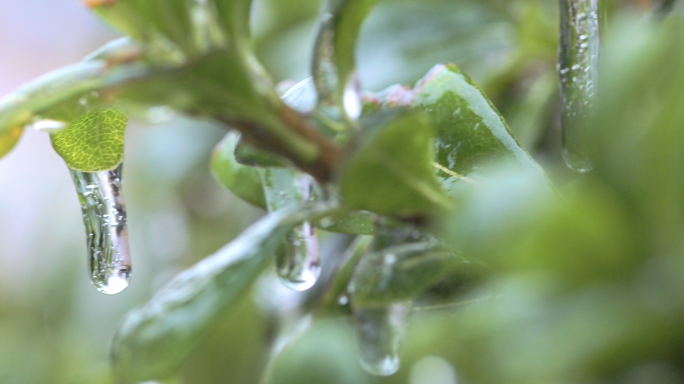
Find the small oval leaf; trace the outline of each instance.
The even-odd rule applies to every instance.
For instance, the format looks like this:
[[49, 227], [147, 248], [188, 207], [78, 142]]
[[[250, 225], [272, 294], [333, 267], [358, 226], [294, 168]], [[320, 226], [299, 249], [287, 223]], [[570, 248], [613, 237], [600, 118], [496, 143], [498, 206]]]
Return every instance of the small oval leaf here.
[[75, 120], [66, 128], [50, 136], [53, 148], [65, 161], [69, 168], [85, 172], [95, 172], [113, 169], [123, 161], [124, 149], [124, 135], [128, 119], [127, 115], [117, 109], [98, 109], [85, 114]]
[[424, 117], [416, 113], [401, 110], [385, 112], [371, 117], [365, 121], [369, 128], [364, 131], [365, 135], [359, 147], [351, 156], [342, 169], [340, 177], [340, 191], [345, 203], [352, 209], [370, 211], [385, 215], [407, 215], [418, 214], [450, 206], [450, 202], [437, 181], [432, 164], [433, 158], [433, 128]]
[[237, 196], [247, 202], [261, 208], [266, 209], [266, 202], [259, 172], [256, 168], [242, 165], [235, 158], [234, 153], [239, 135], [234, 132], [230, 132], [217, 146], [211, 159], [211, 171], [215, 178], [224, 186]]

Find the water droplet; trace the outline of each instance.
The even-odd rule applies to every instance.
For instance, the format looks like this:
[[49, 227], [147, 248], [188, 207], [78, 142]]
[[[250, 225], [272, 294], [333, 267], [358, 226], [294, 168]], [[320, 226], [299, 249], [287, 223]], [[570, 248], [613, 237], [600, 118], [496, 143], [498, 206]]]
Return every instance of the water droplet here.
[[320, 260], [318, 240], [315, 228], [310, 223], [306, 222], [292, 230], [288, 237], [289, 246], [287, 251], [278, 253], [276, 260], [276, 271], [282, 282], [288, 287], [294, 290], [303, 291], [312, 287], [316, 282], [320, 274]]
[[338, 304], [341, 306], [347, 305], [349, 303], [349, 299], [348, 296], [344, 295], [341, 295], [338, 300]]
[[86, 230], [89, 272], [91, 281], [98, 291], [107, 294], [116, 294], [122, 291], [128, 286], [131, 274], [131, 260], [129, 252], [128, 239], [126, 223], [126, 210], [121, 187], [122, 164], [117, 169], [92, 173], [70, 170], [78, 194]]
[[[316, 282], [320, 274], [320, 257], [318, 239], [315, 226], [308, 222], [304, 222], [292, 230], [288, 236], [288, 249], [284, 252], [280, 252], [276, 258], [276, 270], [278, 275], [285, 285], [294, 290], [303, 291], [312, 287]], [[302, 192], [302, 201], [309, 201], [313, 198], [312, 193], [314, 180], [309, 176], [303, 175], [299, 178], [299, 182]]]
[[398, 371], [400, 364], [398, 353], [399, 344], [403, 337], [406, 318], [410, 308], [409, 303], [398, 303], [382, 308], [354, 308], [353, 313], [360, 361], [365, 370], [374, 375], [383, 376], [391, 375]]
[[578, 134], [588, 115], [588, 110], [592, 106], [598, 77], [599, 37], [598, 7], [597, 0], [562, 0], [561, 5], [561, 34], [558, 64], [561, 88], [563, 141], [565, 162], [571, 168], [579, 172], [587, 172], [593, 168], [591, 161], [580, 144], [578, 138]]

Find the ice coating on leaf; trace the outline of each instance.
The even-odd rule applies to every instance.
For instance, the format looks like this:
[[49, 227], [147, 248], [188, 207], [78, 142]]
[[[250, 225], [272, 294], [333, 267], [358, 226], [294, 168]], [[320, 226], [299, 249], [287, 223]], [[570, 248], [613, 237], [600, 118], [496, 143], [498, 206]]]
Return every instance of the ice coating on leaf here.
[[376, 0], [328, 0], [320, 19], [319, 29], [314, 52], [314, 58], [312, 68], [313, 77], [318, 95], [317, 108], [329, 117], [339, 121], [346, 119], [355, 120], [360, 117], [361, 108], [360, 85], [355, 70], [355, 46], [361, 24], [370, 11]]
[[103, 86], [106, 80], [106, 63], [99, 61], [89, 61], [59, 69], [44, 75], [22, 86], [14, 92], [0, 99], [0, 133], [17, 126], [23, 126], [29, 123], [36, 115], [67, 101], [99, 87]]
[[598, 0], [560, 0], [560, 38], [558, 67], [560, 82], [562, 109], [563, 156], [567, 165], [578, 172], [588, 172], [594, 167], [579, 142], [578, 131], [585, 120], [595, 97], [598, 79], [599, 39]]
[[131, 259], [129, 251], [126, 217], [126, 209], [122, 193], [122, 164], [112, 170], [93, 173], [71, 170], [71, 175], [77, 191], [87, 235], [88, 268], [91, 281], [98, 291], [107, 294], [116, 294], [124, 290], [128, 285], [131, 274]]
[[312, 78], [309, 77], [294, 85], [286, 92], [285, 92], [281, 98], [283, 102], [296, 111], [304, 114], [308, 114], [313, 112], [316, 106], [317, 99], [315, 86]]
[[158, 292], [145, 306], [127, 314], [119, 327], [112, 343], [112, 362], [115, 375], [123, 382], [137, 382], [168, 377], [206, 334], [211, 325], [224, 320], [226, 311], [241, 295], [257, 277], [285, 235], [296, 225], [326, 212], [330, 209], [326, 204], [302, 209], [294, 213], [282, 211], [267, 215], [242, 233], [239, 237], [218, 251], [178, 275]]
[[238, 141], [239, 135], [234, 132], [230, 132], [226, 136], [216, 147], [212, 156], [211, 163], [211, 171], [217, 181], [237, 196], [245, 201], [258, 207], [266, 209], [266, 204], [263, 189], [259, 172], [256, 168], [242, 165], [236, 160], [234, 152]]
[[351, 209], [369, 211], [384, 215], [412, 215], [447, 208], [452, 204], [435, 175], [433, 165], [433, 144], [434, 128], [424, 116], [411, 111], [398, 110], [396, 111], [384, 111], [364, 121], [364, 135], [356, 150], [340, 171], [340, 195]]
[[[512, 135], [505, 121], [480, 88], [454, 65], [437, 65], [422, 79], [416, 85], [413, 91], [412, 107], [424, 112], [429, 116], [437, 131], [435, 138], [435, 161], [439, 176], [445, 189], [452, 195], [458, 192], [465, 184], [477, 185], [477, 180], [488, 175], [491, 171], [493, 164], [506, 164], [516, 168], [523, 169], [545, 180], [545, 175], [540, 167], [520, 145]], [[388, 100], [379, 102], [391, 105], [406, 105], [408, 102], [405, 90], [398, 89], [399, 98], [394, 99], [390, 97], [397, 92], [387, 93]]]
[[383, 376], [388, 376], [397, 372], [400, 366], [400, 362], [398, 354], [399, 345], [403, 337], [406, 319], [411, 305], [407, 303], [397, 303], [386, 307], [371, 307], [353, 308], [357, 345], [361, 364], [366, 371], [374, 375]]
[[[320, 274], [320, 255], [318, 239], [315, 227], [309, 222], [305, 222], [295, 228], [287, 235], [287, 241], [288, 245], [284, 251], [277, 254], [276, 263], [276, 272], [283, 283], [288, 287], [294, 290], [303, 291], [312, 287], [316, 282]], [[298, 179], [302, 193], [302, 201], [310, 201], [312, 197], [313, 180], [309, 176], [301, 175]]]

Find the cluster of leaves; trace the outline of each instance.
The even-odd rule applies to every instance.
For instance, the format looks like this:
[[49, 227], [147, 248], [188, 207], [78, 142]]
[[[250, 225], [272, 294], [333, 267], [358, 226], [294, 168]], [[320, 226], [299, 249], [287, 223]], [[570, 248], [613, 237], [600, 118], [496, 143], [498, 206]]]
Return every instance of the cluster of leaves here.
[[[420, 318], [429, 325], [407, 340], [416, 353], [438, 353], [452, 360], [467, 383], [550, 382], [638, 382], [643, 374], [665, 383], [682, 378], [678, 324], [682, 323], [681, 264], [682, 203], [681, 151], [683, 49], [681, 20], [673, 19], [659, 31], [648, 24], [614, 40], [615, 51], [608, 54], [606, 82], [593, 119], [586, 127], [587, 147], [597, 170], [563, 191], [561, 200], [540, 168], [512, 135], [504, 120], [478, 86], [454, 65], [437, 65], [411, 88], [397, 85], [377, 93], [358, 93], [354, 71], [354, 47], [359, 28], [373, 1], [356, 0], [329, 1], [322, 16], [311, 80], [302, 81], [280, 97], [249, 48], [249, 0], [173, 1], [118, 0], [89, 2], [95, 12], [131, 37], [115, 41], [79, 63], [35, 81], [0, 102], [0, 156], [17, 143], [24, 125], [45, 119], [63, 122], [68, 126], [52, 135], [53, 146], [71, 168], [89, 172], [113, 169], [123, 160], [124, 111], [163, 105], [194, 117], [214, 120], [234, 129], [216, 148], [211, 167], [218, 180], [240, 198], [270, 213], [225, 247], [177, 276], [143, 307], [127, 314], [112, 344], [113, 368], [121, 382], [135, 382], [169, 377], [260, 274], [290, 231], [305, 221], [323, 230], [357, 236], [345, 254], [326, 259], [331, 273], [323, 277], [306, 302], [316, 315], [347, 315], [359, 309], [388, 307], [397, 303], [442, 304], [473, 298], [481, 304], [450, 315], [449, 321]], [[309, 175], [315, 193], [305, 197], [298, 182]], [[286, 350], [272, 367], [284, 366], [296, 349]], [[339, 307], [337, 299], [348, 294], [351, 305]]]

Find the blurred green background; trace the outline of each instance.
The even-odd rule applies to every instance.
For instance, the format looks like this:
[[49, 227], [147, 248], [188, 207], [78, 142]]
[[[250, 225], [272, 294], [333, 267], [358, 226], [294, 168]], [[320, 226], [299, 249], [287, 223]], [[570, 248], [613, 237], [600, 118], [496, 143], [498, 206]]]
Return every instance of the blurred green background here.
[[[535, 188], [505, 177], [481, 195], [471, 197], [471, 205], [446, 227], [450, 238], [493, 265], [493, 274], [483, 283], [482, 292], [504, 292], [496, 299], [483, 298], [475, 309], [413, 312], [402, 352], [402, 369], [394, 377], [377, 378], [366, 375], [356, 361], [350, 324], [343, 319], [318, 320], [304, 336], [286, 348], [265, 380], [270, 383], [407, 383], [411, 384], [624, 382], [629, 383], [684, 383], [680, 370], [684, 354], [678, 306], [684, 299], [680, 255], [680, 189], [678, 169], [669, 166], [683, 148], [677, 129], [684, 131], [676, 102], [684, 100], [678, 90], [681, 59], [665, 44], [652, 50], [646, 33], [613, 37], [611, 96], [623, 104], [602, 103], [606, 117], [593, 122], [597, 172], [579, 180], [561, 165], [556, 73], [557, 2], [552, 0], [381, 0], [363, 27], [358, 48], [359, 73], [365, 89], [376, 91], [395, 83], [412, 84], [437, 62], [454, 62], [479, 83], [507, 119], [515, 136], [544, 166], [569, 199], [567, 207], [536, 201]], [[263, 213], [238, 200], [216, 184], [207, 170], [210, 152], [226, 131], [208, 124], [177, 118], [157, 125], [140, 118], [129, 125], [124, 172], [134, 276], [129, 288], [117, 296], [102, 296], [87, 282], [84, 232], [76, 196], [64, 163], [51, 149], [48, 136], [28, 129], [18, 147], [0, 163], [0, 383], [109, 383], [108, 342], [124, 312], [141, 304], [176, 273], [219, 248]], [[0, 1], [0, 96], [49, 70], [75, 62], [116, 35], [75, 0]], [[268, 277], [186, 362], [174, 383], [257, 383], [269, 359], [269, 343], [276, 329], [269, 311], [295, 304], [302, 296], [275, 286]], [[307, 78], [319, 0], [264, 0], [255, 2], [253, 19], [255, 43], [259, 56], [277, 81]], [[603, 1], [603, 25], [610, 28], [630, 15], [633, 23], [648, 10], [648, 1]], [[625, 77], [645, 79], [657, 78], [627, 87]], [[657, 133], [645, 132], [638, 124], [662, 127]], [[652, 52], [654, 59], [638, 61], [639, 52]], [[649, 90], [647, 103], [637, 97], [642, 90]], [[673, 28], [672, 46], [682, 28]], [[606, 131], [618, 122], [617, 132]]]

